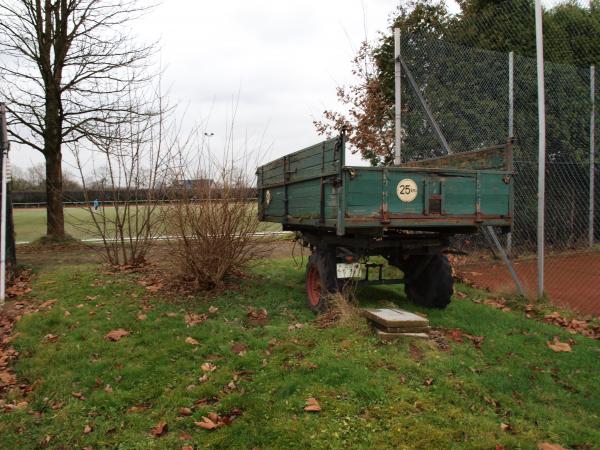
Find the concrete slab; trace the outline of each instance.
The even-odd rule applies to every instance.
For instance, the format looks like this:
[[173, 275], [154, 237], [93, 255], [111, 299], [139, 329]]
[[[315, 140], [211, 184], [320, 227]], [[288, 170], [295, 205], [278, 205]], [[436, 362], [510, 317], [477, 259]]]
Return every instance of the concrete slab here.
[[419, 326], [397, 327], [386, 327], [368, 319], [368, 322], [371, 327], [385, 332], [392, 333], [429, 333], [431, 329], [429, 326]]
[[372, 321], [386, 328], [410, 328], [425, 327], [429, 326], [429, 321], [425, 318], [410, 312], [399, 309], [382, 308], [374, 309], [364, 309], [362, 312], [363, 316]]
[[377, 329], [375, 331], [377, 336], [381, 339], [386, 341], [397, 340], [395, 339], [406, 338], [429, 339], [428, 333], [390, 333]]

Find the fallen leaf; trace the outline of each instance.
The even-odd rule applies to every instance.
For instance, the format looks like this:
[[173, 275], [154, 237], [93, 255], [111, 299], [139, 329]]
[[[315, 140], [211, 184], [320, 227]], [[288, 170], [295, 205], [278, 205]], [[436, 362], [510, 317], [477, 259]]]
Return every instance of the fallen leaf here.
[[504, 300], [500, 299], [486, 299], [482, 302], [485, 304], [492, 307], [503, 310], [507, 308]]
[[256, 325], [264, 325], [268, 320], [268, 313], [266, 309], [255, 310], [254, 308], [248, 306], [247, 313], [247, 317], [249, 322]]
[[181, 450], [194, 450], [193, 446], [188, 444], [189, 445], [185, 445], [181, 447]]
[[67, 310], [64, 311], [64, 316], [67, 317], [68, 317], [72, 314]]
[[207, 417], [202, 416], [202, 421], [194, 422], [195, 425], [199, 427], [204, 429], [211, 430], [217, 428], [217, 426], [212, 420]]
[[210, 306], [208, 310], [208, 311], [210, 314], [214, 314], [217, 313], [219, 308], [214, 306]]
[[211, 363], [208, 362], [201, 365], [201, 369], [205, 372], [214, 372], [217, 368], [216, 366]]
[[185, 340], [185, 343], [192, 345], [199, 345], [199, 341], [191, 337], [187, 337]]
[[146, 290], [147, 290], [150, 292], [154, 293], [158, 291], [164, 287], [164, 283], [156, 282], [158, 283], [156, 283], [146, 286]]
[[146, 320], [147, 319], [147, 315], [145, 314], [141, 313], [137, 315], [137, 320], [142, 321]]
[[57, 300], [55, 299], [51, 299], [53, 300], [48, 300], [40, 304], [40, 308], [48, 308], [56, 303]]
[[558, 444], [555, 444], [546, 442], [542, 442], [537, 445], [538, 450], [566, 450], [566, 449]]
[[162, 421], [157, 424], [150, 430], [150, 434], [154, 436], [155, 437], [160, 437], [167, 433], [168, 431], [168, 426], [166, 422]]
[[194, 413], [193, 412], [190, 408], [186, 407], [183, 407], [179, 409], [179, 415], [184, 416], [190, 416]]
[[243, 343], [235, 342], [237, 343], [233, 343], [231, 347], [232, 352], [238, 354], [238, 355], [246, 351], [247, 349], [247, 345]]
[[304, 407], [304, 411], [313, 412], [320, 412], [321, 408], [318, 402], [315, 398], [311, 397], [306, 400], [306, 406]]
[[127, 412], [130, 413], [135, 413], [147, 410], [148, 409], [152, 406], [151, 405], [141, 403], [143, 404], [136, 405], [129, 408], [128, 408]]
[[464, 333], [463, 332], [463, 336], [469, 340], [473, 345], [476, 349], [481, 349], [481, 347], [485, 339], [485, 337], [483, 336], [479, 336], [471, 335]]
[[426, 386], [431, 386], [433, 384], [434, 380], [433, 378], [428, 378], [424, 380], [423, 384]]
[[463, 333], [462, 330], [458, 329], [451, 329], [446, 333], [447, 338], [455, 342], [459, 343], [463, 343], [463, 339], [462, 338]]
[[60, 336], [52, 334], [48, 334], [43, 338], [48, 342], [52, 342], [52, 343], [57, 341], [59, 337]]
[[204, 383], [204, 382], [208, 381], [209, 378], [207, 374], [203, 374], [202, 376], [198, 378], [198, 380], [200, 383]]
[[571, 352], [572, 350], [571, 345], [567, 342], [561, 342], [557, 336], [555, 336], [552, 342], [550, 341], [547, 342], [547, 346], [552, 350], [555, 352]]
[[185, 321], [188, 326], [192, 326], [203, 323], [208, 318], [206, 314], [187, 313], [185, 316]]
[[113, 391], [113, 387], [112, 389], [111, 385], [108, 384], [104, 387], [104, 391], [107, 393], [112, 393]]
[[80, 392], [72, 392], [72, 396], [82, 401], [86, 399], [84, 395]]
[[130, 332], [124, 329], [120, 328], [111, 331], [105, 335], [105, 339], [109, 340], [110, 341], [118, 341], [123, 337], [127, 336], [131, 333]]
[[181, 432], [179, 437], [180, 437], [181, 440], [191, 440], [192, 438], [192, 437], [189, 433], [185, 432]]
[[463, 299], [467, 297], [467, 294], [464, 293], [460, 291], [455, 291], [455, 293], [454, 293], [457, 298]]
[[409, 349], [411, 357], [414, 361], [418, 361], [422, 360], [424, 355], [422, 350], [418, 347], [412, 343], [409, 344]]
[[507, 432], [512, 431], [512, 426], [509, 424], [505, 423], [501, 423], [500, 426], [501, 430]]
[[93, 430], [91, 426], [88, 424], [86, 424], [83, 431], [84, 434], [88, 434]]

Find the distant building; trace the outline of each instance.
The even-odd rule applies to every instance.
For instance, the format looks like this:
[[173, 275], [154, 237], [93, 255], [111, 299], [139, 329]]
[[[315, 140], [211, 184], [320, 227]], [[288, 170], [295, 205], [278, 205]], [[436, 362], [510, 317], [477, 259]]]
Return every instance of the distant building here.
[[180, 180], [178, 183], [179, 186], [187, 189], [210, 190], [216, 188], [216, 183], [212, 179], [206, 178], [201, 178], [197, 179]]

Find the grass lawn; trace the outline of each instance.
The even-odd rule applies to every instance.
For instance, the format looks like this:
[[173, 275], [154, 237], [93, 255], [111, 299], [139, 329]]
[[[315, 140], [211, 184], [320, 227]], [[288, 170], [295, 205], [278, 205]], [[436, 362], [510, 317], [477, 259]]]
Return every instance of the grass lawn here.
[[[469, 300], [483, 296], [481, 292], [459, 287], [469, 298], [454, 301], [446, 311], [425, 310], [433, 327], [456, 328], [485, 339], [479, 350], [471, 342], [452, 343], [446, 352], [430, 342], [405, 340], [389, 344], [380, 343], [361, 322], [351, 327], [319, 328], [304, 304], [303, 271], [286, 259], [262, 261], [254, 270], [254, 275], [235, 289], [212, 298], [160, 299], [160, 293], [149, 298], [146, 289], [135, 281], [136, 275], [103, 273], [97, 265], [59, 266], [45, 269], [36, 277], [31, 295], [40, 301], [57, 299], [52, 309], [23, 317], [17, 325], [15, 347], [21, 354], [15, 365], [19, 381], [33, 386], [27, 410], [0, 414], [0, 448], [61, 448], [178, 449], [187, 443], [197, 448], [414, 448], [425, 449], [460, 448], [534, 448], [543, 440], [569, 447], [600, 448], [600, 342], [566, 333], [562, 329], [526, 318], [522, 313], [501, 311]], [[395, 303], [409, 310], [419, 310], [406, 301], [400, 287], [370, 287], [358, 291], [361, 306]], [[193, 424], [211, 412], [223, 415], [239, 407], [241, 414], [232, 424], [209, 432]], [[572, 353], [555, 353], [545, 344], [555, 336], [574, 340]], [[265, 308], [270, 318], [264, 326], [248, 323], [246, 307]], [[187, 327], [185, 312], [206, 313], [210, 317], [202, 323]], [[110, 331], [121, 327], [132, 333], [115, 343], [102, 338]], [[162, 420], [168, 424], [168, 432], [161, 437], [151, 436], [150, 429]], [[304, 412], [305, 400], [314, 396], [322, 408], [321, 412]], [[202, 382], [202, 365], [208, 362], [217, 368]], [[234, 342], [248, 347], [239, 355], [232, 350]], [[191, 416], [180, 415], [180, 408], [191, 408]], [[189, 336], [198, 341], [198, 346], [184, 342]], [[216, 313], [208, 314], [209, 306], [219, 307]], [[59, 336], [49, 343], [47, 334]]]
[[[46, 208], [19, 208], [14, 210], [15, 238], [17, 242], [31, 242], [45, 235], [46, 233]], [[99, 236], [91, 231], [93, 224], [89, 212], [83, 208], [74, 207], [64, 208], [65, 220], [65, 232], [78, 239], [98, 238]], [[260, 223], [260, 231], [279, 231], [282, 227], [278, 224], [270, 223]], [[106, 206], [107, 216], [114, 217], [114, 208]]]

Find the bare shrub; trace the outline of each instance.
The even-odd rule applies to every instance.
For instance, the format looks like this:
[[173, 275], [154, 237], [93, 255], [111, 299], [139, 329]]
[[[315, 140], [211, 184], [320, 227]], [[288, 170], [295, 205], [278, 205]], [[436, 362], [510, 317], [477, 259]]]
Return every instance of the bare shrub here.
[[168, 126], [162, 97], [158, 94], [149, 102], [130, 93], [131, 110], [135, 111], [145, 107], [149, 112], [145, 118], [133, 113], [127, 120], [116, 122], [107, 121], [98, 126], [97, 133], [90, 135], [85, 143], [75, 143], [72, 147], [75, 156], [85, 201], [82, 207], [86, 212], [84, 220], [78, 215], [68, 215], [69, 222], [76, 228], [100, 242], [104, 257], [109, 264], [136, 266], [144, 263], [148, 252], [156, 236], [162, 233], [159, 211], [166, 184], [166, 176], [172, 149], [177, 143], [177, 133], [173, 131], [173, 125]]
[[[182, 169], [176, 172], [170, 192], [172, 201], [161, 210], [161, 217], [169, 238], [168, 242], [177, 267], [186, 279], [193, 282], [198, 289], [213, 289], [222, 286], [227, 280], [241, 275], [253, 260], [265, 256], [268, 251], [269, 237], [256, 235], [260, 226], [255, 203], [256, 192], [252, 185], [253, 178], [247, 169], [248, 164], [240, 163], [238, 168], [231, 162], [220, 163], [210, 154], [199, 164], [202, 168], [192, 174], [187, 170], [188, 164], [182, 164]], [[249, 161], [246, 154], [237, 161]], [[223, 160], [230, 160], [225, 153]]]

